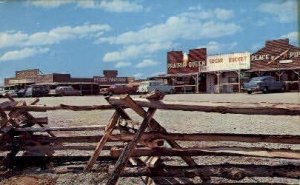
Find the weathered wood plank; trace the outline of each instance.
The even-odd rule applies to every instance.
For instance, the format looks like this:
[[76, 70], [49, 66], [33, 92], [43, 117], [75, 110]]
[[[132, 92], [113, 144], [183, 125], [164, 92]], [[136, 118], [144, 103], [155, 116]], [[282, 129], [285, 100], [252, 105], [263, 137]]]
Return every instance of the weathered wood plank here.
[[[291, 144], [300, 144], [300, 136], [286, 135], [273, 135], [239, 134], [231, 134], [219, 133], [213, 134], [215, 133], [191, 134], [165, 133], [155, 133], [151, 132], [149, 133], [144, 133], [141, 137], [141, 142], [155, 140], [159, 139], [187, 141], [205, 141], [212, 142], [223, 141], [246, 142], [252, 143], [261, 142], [270, 143]], [[55, 138], [44, 137], [39, 135], [35, 135], [27, 138], [25, 137], [19, 138], [15, 138], [15, 142], [20, 142], [24, 141], [28, 139], [33, 139], [40, 142], [59, 142], [57, 143], [64, 142], [66, 143], [71, 142], [77, 143], [84, 142], [98, 142], [103, 135], [78, 136], [59, 136]], [[133, 134], [114, 134], [109, 137], [108, 142], [112, 142], [121, 141], [128, 142], [132, 140], [134, 136]], [[52, 131], [56, 131], [56, 127], [52, 127], [54, 128], [48, 128]], [[69, 128], [62, 127], [61, 130], [67, 131]], [[28, 131], [35, 130], [35, 128], [29, 129], [28, 127]], [[45, 128], [37, 128], [38, 131]], [[71, 126], [70, 131], [74, 129]], [[19, 128], [16, 130], [23, 130]], [[102, 126], [99, 126], [100, 130]], [[58, 131], [60, 128], [58, 126]]]
[[210, 177], [220, 177], [235, 180], [241, 180], [246, 177], [280, 177], [287, 178], [300, 179], [300, 166], [290, 165], [275, 166], [261, 165], [253, 165], [223, 164], [218, 165], [199, 165], [194, 167], [184, 166], [164, 166], [157, 168], [133, 167], [129, 168], [125, 168], [121, 175], [121, 176], [128, 177], [146, 176], [153, 177], [186, 177], [193, 178], [202, 175]]
[[13, 129], [16, 131], [23, 132], [31, 131], [29, 132], [40, 132], [57, 131], [95, 131], [104, 130], [106, 126], [92, 125], [90, 126], [85, 126], [67, 127], [49, 127], [35, 128], [31, 127], [21, 128], [17, 128]]
[[84, 171], [86, 171], [86, 172], [91, 170], [95, 162], [99, 156], [101, 152], [102, 151], [105, 144], [109, 138], [112, 133], [113, 130], [116, 125], [117, 124], [120, 117], [121, 116], [117, 113], [119, 112], [115, 112], [112, 117], [107, 126], [106, 127], [105, 132], [103, 136], [100, 140], [93, 154], [90, 158], [86, 166], [85, 167]]
[[[235, 147], [214, 147], [192, 148], [186, 148], [178, 149], [158, 147], [156, 148], [138, 148], [132, 151], [131, 156], [135, 157], [148, 156], [205, 156], [209, 155], [220, 156], [243, 156], [260, 157], [273, 158], [296, 159], [300, 159], [300, 150], [280, 149], [257, 148]], [[111, 156], [115, 157], [119, 157], [121, 155], [122, 149], [117, 149], [113, 148], [111, 151]]]
[[[272, 103], [233, 103], [235, 102], [229, 103], [199, 102], [180, 102], [166, 101], [160, 100], [162, 101], [156, 101], [138, 98], [132, 99], [140, 106], [144, 107], [160, 109], [167, 110], [171, 110], [194, 111], [207, 112], [228, 113], [237, 114], [260, 115], [300, 115], [300, 104], [294, 104]], [[122, 107], [127, 107], [123, 100], [125, 96], [114, 96], [109, 98], [109, 102], [113, 105], [124, 106]]]
[[[23, 110], [37, 112], [42, 112], [58, 110], [63, 110], [80, 111], [85, 111], [102, 110], [106, 110], [113, 109], [113, 106], [109, 105], [100, 105], [84, 106], [80, 106], [66, 105], [63, 104], [55, 106], [37, 105], [33, 105], [19, 106], [18, 108]], [[15, 107], [16, 103], [15, 104], [11, 103], [9, 104], [5, 103], [7, 104], [0, 105], [1, 109], [3, 106], [3, 110], [8, 111]]]

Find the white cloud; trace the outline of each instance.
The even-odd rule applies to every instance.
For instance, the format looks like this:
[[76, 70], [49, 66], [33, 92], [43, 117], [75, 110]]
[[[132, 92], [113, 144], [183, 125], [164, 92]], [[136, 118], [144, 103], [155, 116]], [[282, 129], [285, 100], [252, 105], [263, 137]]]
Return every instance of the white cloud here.
[[237, 43], [236, 42], [228, 43], [225, 44], [214, 41], [211, 41], [206, 44], [200, 46], [197, 48], [207, 48], [207, 49], [209, 55], [214, 54], [220, 53], [227, 52], [233, 49], [237, 46]]
[[161, 72], [156, 72], [151, 74], [151, 76], [156, 76], [164, 74], [166, 74], [166, 72], [159, 71]]
[[50, 8], [56, 8], [60, 6], [68, 4], [73, 2], [73, 0], [28, 0], [27, 3], [28, 4], [29, 4], [33, 5], [37, 7]]
[[144, 60], [136, 65], [136, 68], [143, 68], [157, 65], [158, 63], [152, 60], [148, 59], [144, 59]]
[[0, 32], [0, 48], [20, 46], [33, 46], [50, 45], [60, 43], [61, 41], [87, 37], [91, 37], [98, 36], [105, 32], [110, 30], [110, 26], [105, 24], [104, 25], [98, 24], [87, 24], [85, 25], [77, 26], [73, 27], [69, 26], [58, 27], [48, 31], [49, 32], [37, 32], [32, 34], [28, 34], [23, 32]]
[[290, 0], [286, 1], [281, 2], [283, 3], [272, 2], [262, 3], [258, 8], [259, 11], [266, 13], [268, 13], [276, 17], [277, 20], [281, 23], [287, 23], [295, 21], [297, 18], [297, 5], [296, 1]]
[[99, 42], [107, 42], [111, 44], [135, 44], [149, 42], [167, 42], [174, 41], [178, 39], [197, 40], [203, 38], [215, 38], [233, 34], [241, 30], [241, 27], [234, 23], [218, 21], [211, 19], [204, 21], [197, 18], [192, 18], [186, 15], [181, 15], [177, 16], [169, 17], [165, 23], [160, 24], [149, 27], [136, 31], [132, 31], [126, 32], [118, 36], [114, 37], [99, 38]]
[[133, 77], [137, 78], [140, 79], [138, 78], [143, 78], [144, 76], [144, 74], [142, 73], [137, 73], [133, 75]]
[[266, 25], [266, 21], [260, 20], [258, 20], [255, 24], [255, 25], [260, 26], [262, 26]]
[[133, 64], [129, 62], [119, 62], [114, 66], [117, 68], [125, 67], [130, 66]]
[[96, 0], [29, 0], [28, 2], [27, 0], [27, 4], [32, 5], [37, 7], [50, 8], [56, 8], [65, 5], [69, 4], [73, 4], [77, 5], [77, 7], [89, 9], [101, 9], [110, 12], [119, 12], [117, 13], [124, 12], [138, 12], [143, 10], [143, 6], [140, 4], [136, 2], [125, 0], [100, 0], [102, 1]]
[[181, 39], [188, 40], [197, 40], [211, 38], [216, 38], [234, 34], [243, 29], [240, 26], [232, 22], [227, 21], [234, 16], [233, 12], [231, 10], [219, 9], [204, 10], [200, 8], [190, 8], [189, 12], [184, 12], [176, 16], [169, 17], [165, 22], [151, 26], [135, 31], [129, 31], [113, 37], [103, 37], [98, 40], [99, 43], [106, 43], [118, 45], [123, 45], [122, 49], [106, 53], [103, 58], [103, 62], [111, 62], [123, 60], [127, 60], [133, 58], [137, 58], [137, 56], [145, 56], [164, 49], [170, 49], [174, 44], [176, 42]]
[[45, 53], [49, 51], [49, 48], [24, 48], [20, 50], [9, 51], [0, 56], [0, 61], [20, 60], [26, 58], [36, 55]]
[[281, 36], [280, 38], [289, 38], [290, 42], [294, 43], [298, 43], [299, 41], [299, 36], [300, 38], [299, 32], [291, 32], [286, 34]]
[[124, 46], [122, 50], [118, 51], [109, 52], [104, 55], [103, 60], [105, 62], [114, 62], [122, 60], [127, 60], [132, 58], [136, 58], [143, 55], [151, 53], [153, 53], [162, 49], [167, 49], [171, 47], [171, 44], [169, 43], [149, 43], [145, 44], [135, 45], [130, 45], [125, 47]]
[[223, 20], [228, 20], [234, 17], [234, 14], [232, 10], [221, 9], [217, 8], [216, 10], [215, 8], [215, 13], [217, 18]]

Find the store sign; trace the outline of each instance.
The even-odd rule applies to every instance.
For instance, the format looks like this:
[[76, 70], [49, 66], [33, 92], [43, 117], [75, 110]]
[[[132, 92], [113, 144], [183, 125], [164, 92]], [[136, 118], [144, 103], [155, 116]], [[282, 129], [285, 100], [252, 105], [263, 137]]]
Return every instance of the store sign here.
[[[253, 54], [251, 57], [251, 61], [268, 61], [276, 59], [279, 55], [265, 54]], [[282, 52], [282, 53], [280, 58], [283, 59], [290, 59], [300, 57], [300, 51], [293, 51], [289, 52]]]
[[206, 71], [216, 71], [229, 70], [233, 70], [250, 69], [250, 53], [248, 52], [243, 52], [245, 53], [240, 53], [228, 54], [220, 55], [208, 56], [207, 58], [207, 62]]
[[185, 54], [181, 51], [174, 51], [168, 52], [167, 57], [167, 73], [170, 74], [189, 73], [195, 73], [199, 72], [199, 68], [202, 66], [205, 66], [206, 62], [206, 48], [201, 48], [199, 49], [193, 49], [189, 51], [189, 54]]
[[128, 78], [126, 77], [110, 77], [112, 78], [106, 77], [100, 77], [94, 76], [96, 77], [93, 77], [94, 82], [97, 83], [101, 84], [102, 85], [108, 85], [122, 83], [128, 83]]

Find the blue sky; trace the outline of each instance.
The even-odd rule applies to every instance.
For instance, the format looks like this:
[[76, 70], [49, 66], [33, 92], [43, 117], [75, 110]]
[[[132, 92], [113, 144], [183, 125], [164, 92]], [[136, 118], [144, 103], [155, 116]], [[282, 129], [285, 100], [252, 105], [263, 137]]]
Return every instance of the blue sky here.
[[223, 53], [228, 53], [245, 51], [254, 52], [263, 46], [266, 40], [289, 37], [292, 44], [298, 45], [297, 8], [297, 1], [269, 0], [250, 1], [230, 0], [225, 1], [221, 0], [133, 0], [129, 1], [123, 0], [98, 1], [86, 0], [56, 0], [16, 1], [0, 0], [0, 84], [4, 77], [14, 76], [14, 71], [31, 68], [38, 68], [44, 73], [70, 73], [75, 77], [87, 77], [102, 75], [102, 69], [118, 69], [120, 76], [133, 76], [140, 78], [160, 74], [166, 72], [166, 52], [172, 50], [182, 50], [187, 52], [190, 48], [207, 47], [209, 55]]

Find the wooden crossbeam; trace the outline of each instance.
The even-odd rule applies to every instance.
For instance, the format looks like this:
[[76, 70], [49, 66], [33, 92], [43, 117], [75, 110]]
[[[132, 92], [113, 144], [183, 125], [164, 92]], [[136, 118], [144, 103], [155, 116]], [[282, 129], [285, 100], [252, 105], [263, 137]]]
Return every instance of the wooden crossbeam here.
[[[133, 100], [130, 96], [126, 95], [127, 96], [123, 96], [122, 99], [125, 105], [129, 107], [133, 110], [139, 115], [143, 117], [147, 116], [146, 115], [146, 111]], [[153, 130], [159, 131], [163, 133], [167, 133], [166, 129], [161, 126], [155, 119], [152, 119], [149, 126]], [[183, 156], [182, 158], [188, 165], [193, 166], [198, 164], [192, 159], [193, 158], [187, 156]], [[173, 140], [167, 140], [168, 143], [171, 147], [176, 148], [180, 148], [182, 147]], [[110, 99], [109, 100], [110, 102]]]
[[124, 149], [119, 158], [114, 168], [113, 172], [108, 180], [107, 185], [114, 185], [116, 184], [121, 173], [123, 169], [126, 165], [127, 164], [131, 154], [133, 150], [139, 141], [143, 133], [146, 129], [152, 118], [156, 110], [157, 109], [154, 109], [150, 108], [147, 113], [146, 117], [145, 118], [141, 124], [134, 137], [132, 141], [128, 143], [128, 144]]

